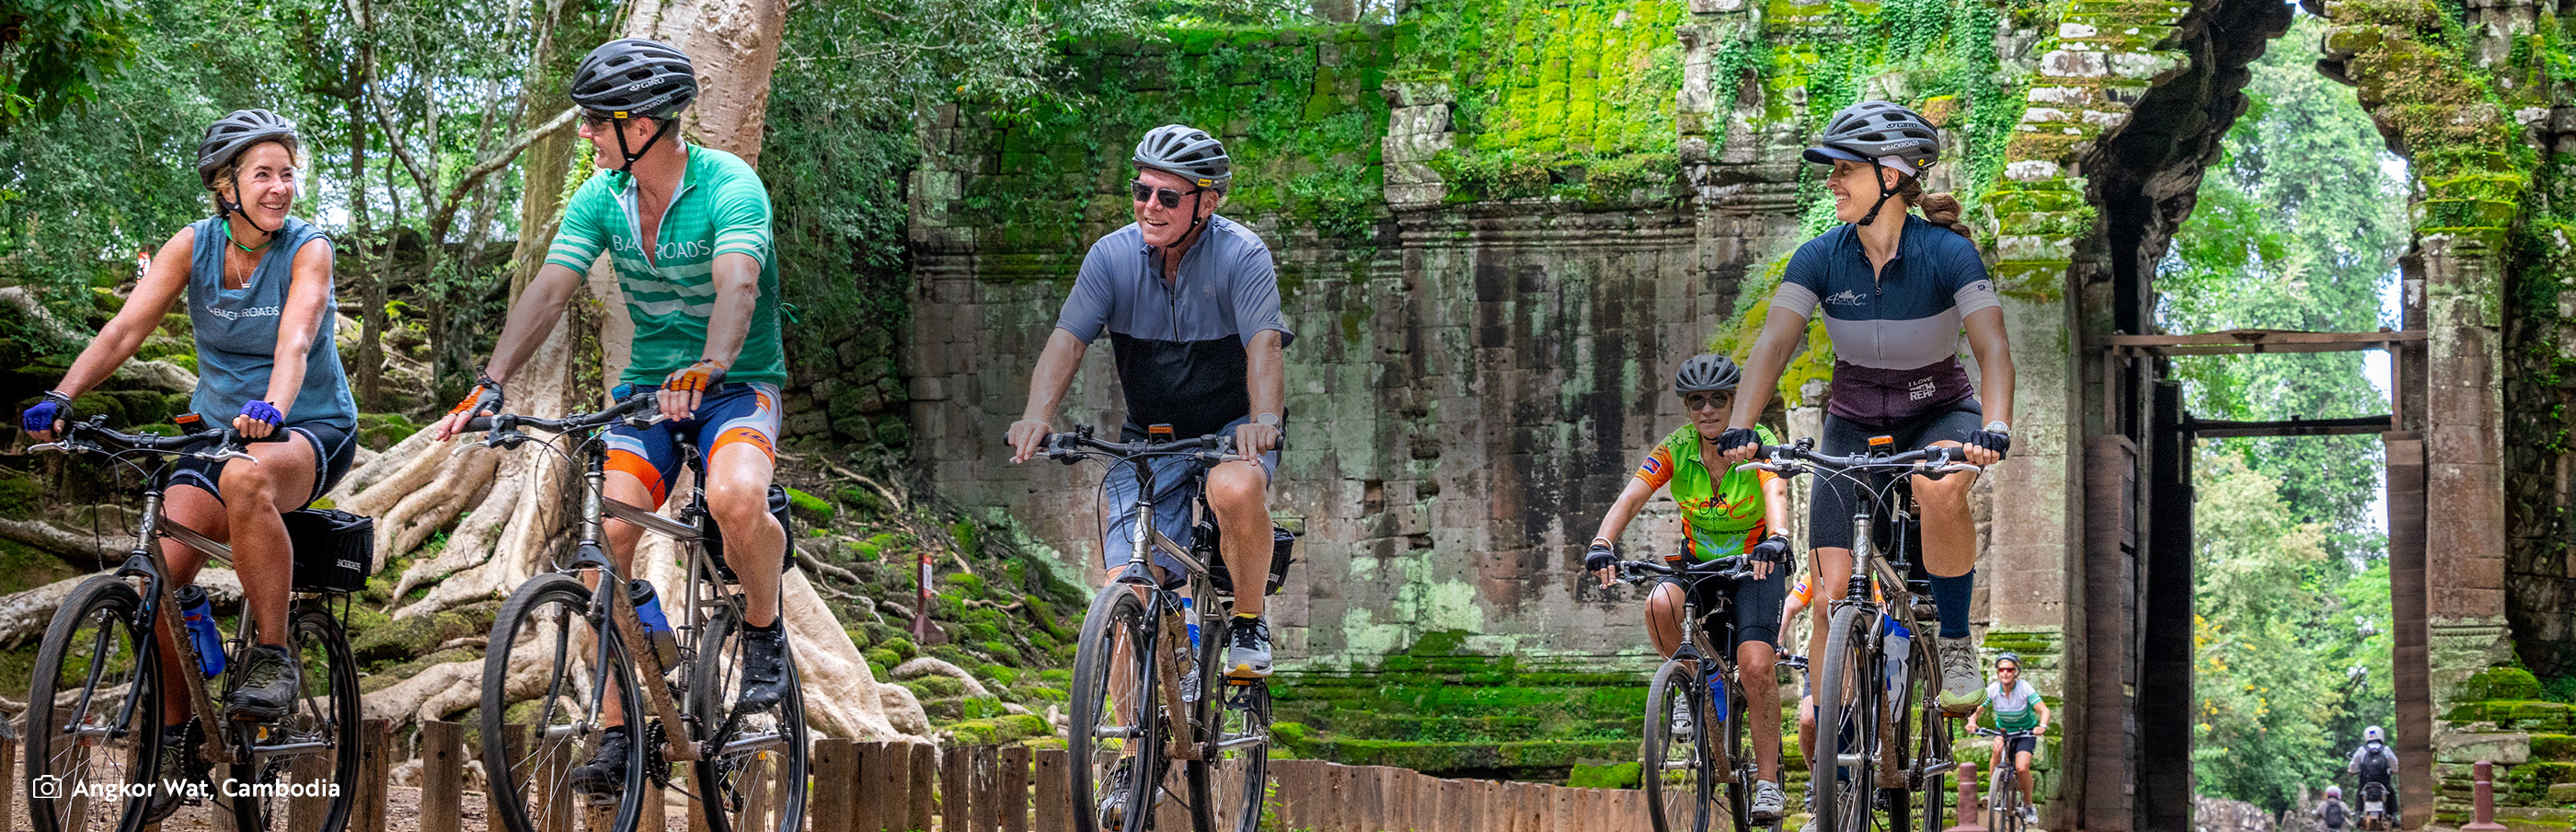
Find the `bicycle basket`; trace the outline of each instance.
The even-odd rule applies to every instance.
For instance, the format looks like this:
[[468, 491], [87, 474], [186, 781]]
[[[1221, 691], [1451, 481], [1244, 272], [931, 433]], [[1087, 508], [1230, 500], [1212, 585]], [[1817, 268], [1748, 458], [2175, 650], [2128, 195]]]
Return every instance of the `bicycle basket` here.
[[[1278, 594], [1284, 584], [1289, 566], [1293, 563], [1293, 547], [1299, 535], [1284, 528], [1274, 525], [1272, 557], [1264, 594]], [[1204, 547], [1200, 551], [1207, 560], [1211, 582], [1221, 593], [1234, 594], [1234, 587], [1230, 571], [1221, 557], [1216, 555], [1216, 547], [1212, 541], [1202, 540], [1193, 542]], [[1213, 528], [1204, 526], [1197, 532], [1202, 535], [1213, 534]]]
[[293, 589], [303, 592], [356, 592], [364, 590], [372, 567], [374, 523], [372, 518], [341, 511], [324, 509], [303, 509], [283, 514], [294, 555]]
[[[782, 561], [781, 574], [795, 567], [799, 561], [793, 543], [795, 538], [791, 517], [791, 503], [784, 488], [774, 483], [769, 486], [768, 497], [769, 511], [777, 522], [788, 544], [786, 554]], [[707, 529], [714, 532], [705, 536], [702, 543], [706, 552], [722, 579], [729, 581], [739, 580], [725, 558], [722, 532], [706, 508], [702, 494], [693, 508], [694, 513], [707, 519]]]

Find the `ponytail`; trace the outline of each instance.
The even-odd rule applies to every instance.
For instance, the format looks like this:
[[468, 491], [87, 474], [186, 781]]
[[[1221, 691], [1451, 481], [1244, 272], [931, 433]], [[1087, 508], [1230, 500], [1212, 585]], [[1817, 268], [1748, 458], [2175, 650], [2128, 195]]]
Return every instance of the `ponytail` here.
[[1948, 192], [1928, 194], [1924, 193], [1917, 177], [1903, 177], [1896, 189], [1896, 196], [1905, 200], [1909, 206], [1921, 209], [1926, 220], [1933, 225], [1944, 227], [1973, 241], [1975, 236], [1963, 220], [1964, 207], [1954, 194]]

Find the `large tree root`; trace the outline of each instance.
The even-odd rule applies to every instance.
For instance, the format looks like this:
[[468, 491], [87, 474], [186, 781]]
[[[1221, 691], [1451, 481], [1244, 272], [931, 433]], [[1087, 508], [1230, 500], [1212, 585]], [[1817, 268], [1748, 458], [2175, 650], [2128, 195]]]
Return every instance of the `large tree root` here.
[[[112, 570], [104, 570], [98, 573], [65, 579], [39, 587], [0, 597], [0, 649], [11, 649], [30, 643], [41, 636], [69, 594], [82, 583], [99, 575], [112, 574]], [[241, 587], [236, 573], [230, 569], [208, 566], [199, 571], [194, 584], [206, 589], [217, 606], [228, 606], [238, 603], [241, 596]]]

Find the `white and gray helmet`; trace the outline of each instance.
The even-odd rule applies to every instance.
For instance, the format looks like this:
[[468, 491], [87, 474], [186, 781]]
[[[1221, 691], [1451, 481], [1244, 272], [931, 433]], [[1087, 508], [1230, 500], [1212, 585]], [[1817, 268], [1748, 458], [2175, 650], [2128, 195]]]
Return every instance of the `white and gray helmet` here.
[[1865, 101], [1841, 109], [1829, 120], [1822, 134], [1802, 155], [1807, 162], [1830, 165], [1837, 160], [1870, 163], [1882, 157], [1894, 157], [1914, 167], [1918, 172], [1938, 159], [1939, 141], [1936, 129], [1918, 113], [1897, 103], [1886, 101]]
[[1231, 181], [1231, 161], [1220, 141], [1205, 131], [1179, 124], [1170, 124], [1150, 130], [1137, 145], [1131, 161], [1136, 167], [1163, 171], [1181, 177], [1202, 188], [1224, 189]]
[[291, 122], [265, 109], [247, 109], [233, 111], [210, 125], [201, 141], [197, 165], [203, 184], [210, 189], [214, 187], [216, 174], [249, 147], [262, 142], [283, 139], [291, 149], [298, 145], [297, 127]]

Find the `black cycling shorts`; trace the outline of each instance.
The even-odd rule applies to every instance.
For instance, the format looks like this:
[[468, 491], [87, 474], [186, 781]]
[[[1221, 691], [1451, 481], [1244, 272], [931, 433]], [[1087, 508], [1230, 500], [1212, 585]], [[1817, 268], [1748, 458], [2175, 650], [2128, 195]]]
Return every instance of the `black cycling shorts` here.
[[[307, 443], [314, 449], [316, 470], [312, 490], [296, 508], [307, 506], [329, 492], [353, 466], [356, 447], [355, 438], [349, 429], [326, 423], [313, 422], [285, 426], [282, 430]], [[173, 464], [169, 482], [171, 486], [189, 486], [204, 490], [221, 502], [223, 497], [219, 487], [222, 468], [232, 460], [217, 461], [191, 456], [178, 458]]]
[[[1965, 442], [1969, 434], [1982, 428], [1982, 409], [1976, 400], [1971, 399], [1902, 423], [1884, 426], [1866, 424], [1827, 413], [1818, 453], [1840, 456], [1864, 453], [1869, 449], [1868, 439], [1878, 436], [1892, 436], [1891, 453], [1922, 449], [1942, 440]], [[1847, 477], [1814, 475], [1809, 527], [1809, 549], [1851, 548], [1857, 488]], [[1882, 550], [1893, 528], [1885, 506], [1875, 512]], [[1884, 475], [1866, 478], [1880, 485]]]
[[[1787, 564], [1774, 564], [1769, 578], [1762, 580], [1747, 579], [1733, 586], [1729, 620], [1719, 620], [1709, 613], [1730, 589], [1725, 582], [1716, 580], [1699, 581], [1693, 600], [1703, 616], [1701, 633], [1710, 634], [1709, 641], [1713, 643], [1725, 624], [1732, 622], [1733, 637], [1725, 646], [1730, 653], [1743, 644], [1757, 641], [1778, 647], [1778, 631], [1787, 592]], [[1662, 583], [1676, 585], [1689, 592], [1691, 582], [1683, 577], [1671, 576], [1662, 579]]]
[[2006, 747], [2004, 759], [1997, 762], [1998, 766], [2010, 764], [2015, 755], [2022, 753], [2030, 753], [2035, 755], [2038, 747], [2038, 737], [2029, 735], [2004, 737]]

